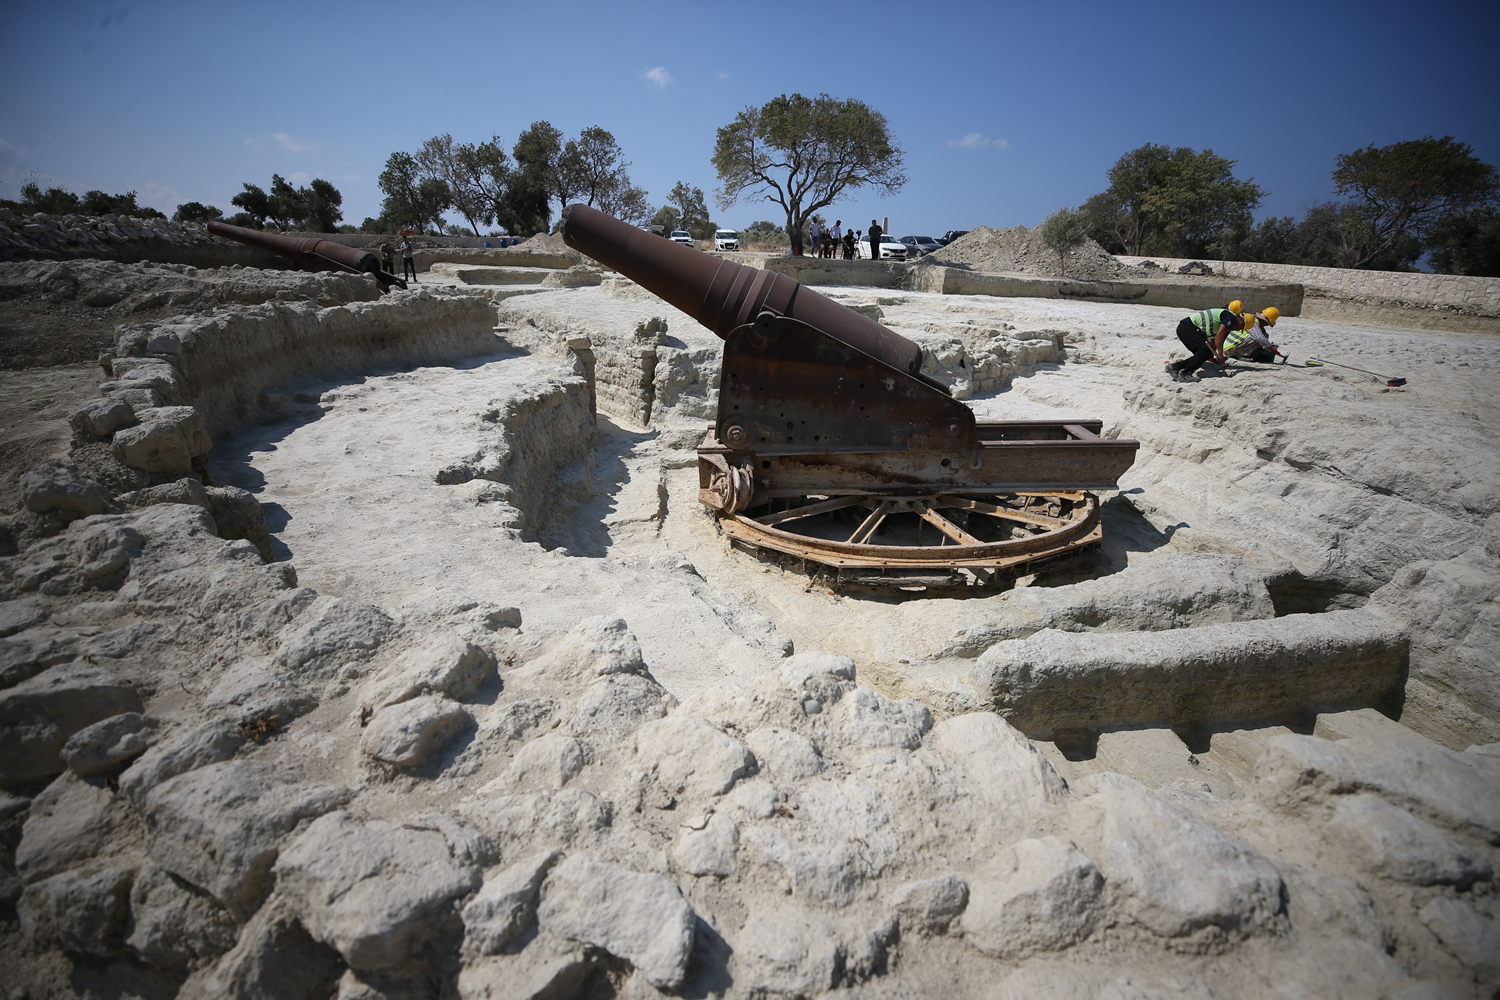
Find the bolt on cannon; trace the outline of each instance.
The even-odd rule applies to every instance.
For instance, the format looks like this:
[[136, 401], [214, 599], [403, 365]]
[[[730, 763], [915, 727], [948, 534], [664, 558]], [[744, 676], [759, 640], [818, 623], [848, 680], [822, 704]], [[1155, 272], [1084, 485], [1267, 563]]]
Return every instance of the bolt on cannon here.
[[1112, 489], [1134, 460], [1139, 442], [1101, 438], [1101, 420], [982, 422], [943, 385], [921, 372], [922, 350], [916, 343], [776, 272], [755, 269], [666, 241], [584, 205], [573, 205], [566, 214], [562, 232], [566, 244], [637, 282], [724, 339], [717, 419], [698, 448], [701, 501], [718, 513], [720, 527], [736, 545], [814, 563], [840, 582], [913, 587], [992, 584], [1033, 570], [1038, 564], [1096, 546], [1102, 536], [1097, 489]]

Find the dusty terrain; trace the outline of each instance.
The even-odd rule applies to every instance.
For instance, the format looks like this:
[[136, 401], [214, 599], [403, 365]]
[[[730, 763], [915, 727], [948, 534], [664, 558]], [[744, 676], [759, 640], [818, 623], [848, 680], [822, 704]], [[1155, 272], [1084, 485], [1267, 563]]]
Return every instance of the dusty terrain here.
[[[1099, 416], [1107, 436], [1140, 439], [1139, 460], [1105, 502], [1106, 545], [1095, 555], [991, 593], [882, 594], [839, 588], [729, 549], [698, 499], [693, 448], [716, 408], [718, 340], [634, 284], [578, 269], [489, 287], [424, 273], [421, 290], [323, 305], [293, 283], [251, 304], [119, 330], [107, 397], [133, 400], [117, 429], [72, 432], [74, 474], [139, 478], [133, 492], [91, 490], [56, 468], [21, 489], [32, 508], [10, 518], [21, 552], [3, 560], [0, 761], [5, 977], [34, 996], [418, 997], [422, 996], [1491, 997], [1499, 986], [1500, 740], [1500, 486], [1494, 338], [1286, 319], [1275, 330], [1293, 366], [1238, 365], [1183, 386], [1164, 377], [1177, 310], [841, 288], [824, 290], [923, 345], [929, 370], [986, 419]], [[1409, 379], [1405, 388], [1303, 360], [1334, 349], [1347, 363]], [[239, 497], [258, 500], [272, 562], [263, 562]], [[187, 440], [177, 465], [140, 445]], [[65, 449], [69, 430], [28, 431]], [[78, 370], [45, 370], [68, 387]]]

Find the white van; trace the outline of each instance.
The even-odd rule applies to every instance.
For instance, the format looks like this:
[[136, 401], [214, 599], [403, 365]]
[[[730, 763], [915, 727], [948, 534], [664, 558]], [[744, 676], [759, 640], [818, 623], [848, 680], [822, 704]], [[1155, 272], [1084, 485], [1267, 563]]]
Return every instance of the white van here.
[[714, 233], [714, 245], [716, 251], [737, 251], [741, 248], [738, 232], [733, 230], [721, 229]]

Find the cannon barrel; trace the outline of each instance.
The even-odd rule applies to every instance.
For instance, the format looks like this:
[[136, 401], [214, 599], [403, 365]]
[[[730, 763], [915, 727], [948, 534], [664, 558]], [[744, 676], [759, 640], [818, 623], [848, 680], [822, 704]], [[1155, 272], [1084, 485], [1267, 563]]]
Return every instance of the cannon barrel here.
[[858, 313], [828, 299], [779, 272], [752, 268], [672, 242], [581, 204], [571, 205], [564, 214], [563, 237], [569, 246], [637, 282], [724, 339], [734, 329], [752, 323], [765, 310], [811, 325], [841, 342], [906, 373], [921, 377], [922, 351], [918, 345]]
[[212, 234], [264, 250], [292, 261], [295, 269], [307, 271], [339, 271], [374, 274], [383, 287], [399, 283], [404, 289], [405, 283], [394, 275], [381, 269], [379, 256], [371, 252], [316, 238], [288, 236], [240, 227], [211, 220], [207, 225], [208, 231]]

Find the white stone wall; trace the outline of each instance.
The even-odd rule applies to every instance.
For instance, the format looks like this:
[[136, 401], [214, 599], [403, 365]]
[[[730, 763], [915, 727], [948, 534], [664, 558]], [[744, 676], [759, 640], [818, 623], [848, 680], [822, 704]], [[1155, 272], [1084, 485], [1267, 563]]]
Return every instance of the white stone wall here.
[[[1500, 278], [1334, 268], [1250, 262], [1228, 262], [1205, 260], [1220, 277], [1303, 284], [1308, 295], [1373, 304], [1386, 304], [1411, 309], [1432, 309], [1489, 317], [1500, 316]], [[1126, 265], [1137, 265], [1151, 259], [1170, 272], [1187, 263], [1188, 259], [1153, 257], [1117, 256]]]

